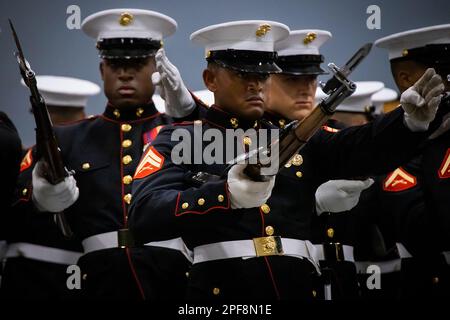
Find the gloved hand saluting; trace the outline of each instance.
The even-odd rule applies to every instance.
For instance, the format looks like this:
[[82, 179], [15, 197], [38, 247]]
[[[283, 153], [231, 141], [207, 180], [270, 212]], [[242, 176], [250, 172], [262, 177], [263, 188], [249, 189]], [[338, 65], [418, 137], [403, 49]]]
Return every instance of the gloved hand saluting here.
[[35, 205], [41, 211], [56, 212], [60, 212], [72, 205], [78, 198], [79, 194], [79, 190], [76, 185], [76, 181], [73, 176], [68, 176], [61, 182], [55, 185], [50, 184], [42, 175], [42, 169], [43, 163], [39, 160], [32, 172], [32, 183], [33, 189], [32, 198]]
[[261, 182], [256, 182], [252, 180], [243, 172], [247, 165], [245, 164], [236, 164], [229, 170], [227, 180], [230, 197], [231, 209], [248, 208], [252, 208], [261, 206], [270, 198], [275, 181], [275, 176], [272, 176], [269, 181]]
[[440, 76], [433, 69], [429, 67], [423, 75], [414, 85], [403, 92], [400, 98], [400, 102], [405, 112], [404, 117], [407, 127], [414, 132], [425, 131], [428, 129], [429, 125], [434, 119], [444, 91], [444, 85]]
[[318, 187], [315, 194], [316, 202], [316, 211], [318, 215], [324, 212], [334, 212], [332, 213], [342, 212], [350, 210], [358, 204], [360, 195], [362, 191], [370, 187], [374, 183], [373, 179], [369, 178], [363, 181], [357, 180], [331, 180]]
[[166, 114], [172, 117], [180, 118], [188, 115], [195, 109], [195, 102], [190, 93], [185, 86], [179, 71], [166, 57], [164, 49], [160, 48], [157, 52], [155, 56], [157, 72], [152, 74], [152, 81], [154, 85], [159, 87], [160, 94], [162, 99], [165, 100], [165, 106]]

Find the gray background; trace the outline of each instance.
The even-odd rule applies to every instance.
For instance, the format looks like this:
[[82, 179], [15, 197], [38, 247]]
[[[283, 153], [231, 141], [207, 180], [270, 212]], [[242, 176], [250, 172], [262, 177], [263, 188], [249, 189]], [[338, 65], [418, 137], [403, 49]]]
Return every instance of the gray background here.
[[[327, 62], [331, 61], [341, 65], [355, 49], [366, 42], [373, 41], [386, 35], [414, 28], [446, 23], [450, 23], [450, 0], [419, 1], [415, 0], [380, 1], [368, 0], [342, 0], [338, 1], [324, 0], [278, 0], [270, 2], [259, 0], [229, 0], [223, 1], [201, 0], [174, 0], [132, 1], [104, 0], [95, 1], [67, 0], [12, 1], [0, 0], [0, 109], [8, 113], [18, 128], [25, 146], [34, 144], [34, 122], [29, 112], [28, 93], [19, 83], [20, 77], [13, 54], [14, 46], [7, 22], [8, 17], [12, 18], [20, 37], [24, 51], [36, 73], [79, 77], [93, 81], [101, 85], [101, 81], [98, 70], [98, 59], [94, 41], [83, 34], [81, 30], [70, 30], [65, 26], [68, 15], [65, 11], [69, 5], [74, 4], [80, 6], [82, 19], [97, 11], [114, 8], [137, 8], [155, 10], [173, 17], [178, 23], [178, 32], [165, 40], [166, 53], [174, 64], [178, 67], [187, 86], [194, 90], [203, 89], [201, 71], [205, 64], [203, 57], [203, 49], [190, 43], [189, 36], [193, 31], [209, 25], [233, 20], [250, 19], [269, 19], [285, 23], [292, 29], [313, 28], [329, 30], [333, 33], [333, 38], [321, 48]], [[353, 80], [379, 80], [394, 89], [386, 52], [375, 48], [367, 59], [352, 76]], [[381, 30], [370, 30], [366, 27], [367, 7], [373, 3], [381, 7]], [[102, 93], [89, 99], [88, 114], [102, 113], [106, 101]]]

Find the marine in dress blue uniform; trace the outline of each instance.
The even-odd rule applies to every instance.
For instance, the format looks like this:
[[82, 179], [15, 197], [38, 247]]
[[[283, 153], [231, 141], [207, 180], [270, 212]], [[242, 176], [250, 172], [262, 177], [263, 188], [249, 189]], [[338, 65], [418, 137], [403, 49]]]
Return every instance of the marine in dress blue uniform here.
[[137, 245], [128, 229], [128, 210], [132, 200], [131, 187], [133, 176], [145, 145], [153, 140], [161, 127], [173, 121], [171, 117], [157, 112], [151, 99], [154, 89], [151, 79], [152, 73], [156, 71], [155, 55], [161, 47], [163, 38], [175, 32], [176, 23], [172, 18], [154, 11], [134, 9], [113, 9], [99, 12], [87, 17], [82, 24], [83, 31], [97, 40], [97, 47], [102, 58], [101, 69], [105, 92], [109, 101], [103, 114], [96, 116], [56, 129], [56, 133], [64, 161], [68, 169], [75, 171], [74, 177], [79, 190], [79, 198], [64, 211], [77, 240], [82, 242], [84, 255], [77, 261], [82, 273], [82, 294], [83, 298], [106, 299], [177, 299], [184, 294], [186, 277], [185, 272], [190, 263], [181, 238], [168, 242]]
[[[8, 248], [4, 265], [5, 273], [1, 288], [3, 297], [7, 299], [71, 299], [77, 296], [77, 290], [70, 290], [66, 283], [68, 275], [66, 271], [69, 265], [75, 265], [82, 252], [81, 242], [71, 239], [65, 239], [56, 225], [52, 215], [36, 212], [28, 203], [32, 194], [31, 176], [36, 160], [36, 149], [32, 147], [24, 151], [23, 157], [20, 168], [20, 174], [14, 196], [15, 201], [11, 212], [6, 216]], [[54, 76], [36, 76], [37, 86], [46, 103], [53, 125], [59, 125], [68, 121], [75, 121], [84, 118], [87, 101], [88, 97], [100, 93], [100, 87], [94, 83], [84, 80], [74, 78]]]
[[[274, 128], [267, 122], [259, 120], [262, 114], [258, 103], [248, 102], [255, 100], [264, 101], [266, 74], [279, 72], [270, 41], [281, 40], [288, 29], [279, 23], [266, 21], [238, 21], [207, 27], [194, 33], [190, 38], [205, 45], [208, 68], [203, 74], [206, 86], [215, 93], [215, 104], [209, 108], [204, 119], [163, 128], [146, 152], [135, 174], [129, 227], [140, 242], [165, 240], [181, 234], [188, 248], [194, 252], [194, 262], [190, 271], [187, 298], [192, 300], [237, 299], [275, 300], [280, 299], [313, 299], [317, 296], [318, 256], [311, 242], [311, 218], [315, 207], [314, 193], [318, 185], [331, 178], [352, 177], [389, 171], [412, 155], [415, 145], [427, 136], [423, 133], [413, 133], [403, 123], [403, 110], [398, 110], [367, 126], [352, 128], [334, 134], [322, 129], [289, 164], [277, 174], [271, 195], [266, 202], [254, 207], [233, 207], [234, 196], [230, 189], [230, 175], [232, 171], [223, 159], [211, 164], [204, 161], [195, 162], [195, 155], [203, 154], [208, 143], [204, 140], [197, 151], [192, 144], [184, 153], [185, 161], [175, 164], [171, 154], [180, 142], [170, 137], [180, 129], [186, 139], [192, 139], [211, 128], [217, 129], [224, 142], [222, 146], [225, 155], [226, 146], [233, 142], [227, 140], [226, 129]], [[234, 91], [230, 92], [214, 83], [211, 72], [218, 77], [223, 75]], [[239, 142], [248, 147], [259, 142], [241, 135]], [[226, 104], [230, 94], [234, 94], [236, 105]], [[237, 101], [249, 108], [239, 111]], [[259, 199], [265, 198], [257, 193], [253, 195]]]
[[[379, 214], [378, 224], [386, 245], [385, 257], [378, 257], [382, 272], [381, 293], [366, 291], [368, 297], [396, 298], [425, 298], [442, 297], [448, 286], [448, 262], [445, 258], [445, 241], [440, 237], [446, 233], [444, 220], [438, 218], [436, 208], [449, 206], [440, 199], [429, 196], [436, 191], [439, 174], [435, 167], [440, 166], [440, 160], [436, 158], [432, 160], [431, 154], [435, 154], [444, 159], [438, 140], [431, 139], [422, 145], [415, 158], [401, 166], [389, 174], [377, 177], [375, 199], [370, 209]], [[448, 84], [445, 80], [449, 71], [448, 65], [449, 25], [438, 25], [398, 33], [376, 40], [375, 45], [388, 51], [393, 76], [399, 90], [403, 92], [421, 76], [431, 66], [443, 78], [448, 90]], [[448, 112], [448, 98], [443, 97], [435, 121], [429, 125], [432, 131], [439, 127]], [[427, 162], [422, 161], [427, 157]]]

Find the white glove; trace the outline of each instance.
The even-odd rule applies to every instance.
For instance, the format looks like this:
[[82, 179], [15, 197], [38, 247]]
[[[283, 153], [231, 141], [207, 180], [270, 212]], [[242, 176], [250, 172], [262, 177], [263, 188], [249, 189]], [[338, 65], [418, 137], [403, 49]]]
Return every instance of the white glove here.
[[76, 185], [76, 181], [73, 176], [68, 176], [61, 182], [55, 185], [50, 184], [45, 178], [41, 176], [43, 162], [38, 161], [32, 172], [32, 184], [33, 188], [32, 199], [37, 208], [41, 211], [56, 212], [60, 212], [72, 205], [78, 198], [79, 194], [79, 190]]
[[247, 165], [245, 164], [236, 164], [229, 170], [227, 180], [230, 197], [231, 209], [248, 208], [254, 208], [262, 205], [270, 198], [275, 181], [275, 176], [272, 176], [269, 181], [261, 182], [256, 182], [252, 180], [243, 172]]
[[316, 205], [316, 211], [318, 215], [324, 212], [332, 212], [334, 213], [348, 211], [355, 207], [359, 201], [359, 198], [362, 191], [368, 188], [374, 183], [373, 179], [369, 178], [363, 181], [357, 180], [331, 180], [319, 186], [315, 193]]
[[400, 102], [405, 112], [404, 117], [407, 127], [414, 132], [425, 131], [428, 129], [430, 122], [434, 119], [444, 91], [444, 85], [440, 76], [436, 74], [434, 69], [429, 68], [415, 84], [402, 93], [400, 100]]
[[152, 83], [159, 88], [161, 98], [165, 101], [165, 106], [166, 114], [172, 117], [180, 118], [188, 115], [195, 109], [195, 101], [184, 84], [179, 71], [167, 58], [163, 49], [159, 49], [155, 56], [157, 72], [152, 74]]

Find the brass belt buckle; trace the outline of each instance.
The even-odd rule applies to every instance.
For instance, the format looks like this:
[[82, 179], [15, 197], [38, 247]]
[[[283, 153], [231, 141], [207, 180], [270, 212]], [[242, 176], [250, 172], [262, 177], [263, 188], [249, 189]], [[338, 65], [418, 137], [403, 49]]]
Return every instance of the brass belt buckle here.
[[257, 257], [266, 256], [279, 255], [283, 255], [284, 253], [282, 245], [281, 238], [278, 236], [269, 236], [265, 237], [253, 238], [253, 242], [255, 247]]
[[338, 262], [343, 261], [345, 260], [343, 248], [342, 244], [338, 242], [334, 243], [325, 243], [323, 244], [324, 252], [324, 256], [326, 261], [333, 261]]
[[117, 231], [118, 239], [118, 246], [121, 248], [125, 248], [134, 247], [134, 239], [129, 229], [121, 229]]

